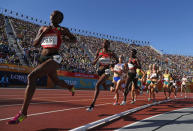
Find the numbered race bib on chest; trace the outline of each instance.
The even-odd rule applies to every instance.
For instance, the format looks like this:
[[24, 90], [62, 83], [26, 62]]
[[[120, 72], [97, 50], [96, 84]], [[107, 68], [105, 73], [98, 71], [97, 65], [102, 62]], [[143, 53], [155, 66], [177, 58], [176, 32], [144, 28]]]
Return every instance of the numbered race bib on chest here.
[[103, 65], [107, 65], [111, 64], [111, 59], [109, 58], [100, 58], [99, 61], [100, 64]]
[[115, 65], [114, 69], [115, 71], [119, 71], [123, 70], [123, 69], [122, 65], [118, 64], [116, 65]]
[[150, 78], [156, 78], [157, 76], [157, 74], [156, 73], [152, 73]]
[[128, 68], [131, 69], [129, 70], [134, 69], [134, 65], [130, 63], [128, 63]]
[[43, 37], [41, 42], [41, 46], [46, 47], [57, 47], [58, 38], [56, 34], [49, 34]]
[[165, 81], [169, 81], [169, 78], [164, 78]]

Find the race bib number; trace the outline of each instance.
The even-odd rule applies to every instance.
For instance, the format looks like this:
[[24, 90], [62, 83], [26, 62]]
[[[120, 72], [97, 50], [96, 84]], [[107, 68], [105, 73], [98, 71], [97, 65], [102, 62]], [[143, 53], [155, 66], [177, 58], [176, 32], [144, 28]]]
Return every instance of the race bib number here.
[[111, 70], [110, 69], [106, 69], [105, 72], [106, 75], [110, 75], [111, 74]]
[[114, 70], [117, 71], [121, 71], [121, 68], [119, 66], [115, 65]]
[[169, 78], [164, 78], [165, 81], [169, 81]]
[[111, 59], [109, 58], [100, 58], [99, 61], [99, 63], [103, 65], [107, 65], [111, 63]]
[[56, 46], [57, 44], [57, 36], [53, 35], [54, 36], [46, 36], [42, 38], [42, 43], [41, 41], [42, 44], [40, 45], [47, 46]]
[[134, 65], [130, 63], [128, 63], [128, 68], [130, 69], [134, 69]]
[[59, 55], [54, 55], [53, 58], [53, 60], [59, 64], [62, 62], [62, 57]]

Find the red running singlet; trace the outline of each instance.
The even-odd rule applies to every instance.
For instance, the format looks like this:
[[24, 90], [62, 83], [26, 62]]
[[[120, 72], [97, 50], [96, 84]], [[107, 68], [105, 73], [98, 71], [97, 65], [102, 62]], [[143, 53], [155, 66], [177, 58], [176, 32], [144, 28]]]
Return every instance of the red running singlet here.
[[42, 38], [41, 42], [41, 46], [44, 48], [54, 48], [59, 49], [61, 45], [62, 40], [61, 37], [61, 33], [60, 28], [55, 28], [46, 33], [44, 37]]

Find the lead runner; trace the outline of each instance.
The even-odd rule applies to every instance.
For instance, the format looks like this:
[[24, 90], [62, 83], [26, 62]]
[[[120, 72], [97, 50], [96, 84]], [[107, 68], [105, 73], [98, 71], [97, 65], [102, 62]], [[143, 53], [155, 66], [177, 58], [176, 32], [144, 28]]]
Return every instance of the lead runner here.
[[24, 102], [20, 112], [12, 119], [7, 123], [10, 124], [17, 124], [21, 122], [26, 118], [27, 118], [27, 112], [29, 105], [34, 93], [36, 88], [35, 84], [37, 79], [43, 76], [44, 76], [48, 75], [52, 80], [55, 84], [68, 89], [68, 90], [72, 92], [72, 95], [74, 95], [74, 87], [73, 85], [69, 85], [62, 80], [61, 80], [57, 77], [57, 73], [56, 71], [60, 66], [62, 59], [58, 52], [62, 42], [69, 42], [74, 43], [77, 41], [75, 36], [73, 34], [72, 35], [68, 29], [59, 25], [62, 21], [63, 20], [63, 16], [62, 12], [56, 10], [50, 15], [51, 26], [42, 26], [39, 30], [37, 35], [33, 43], [33, 46], [36, 46], [41, 45], [43, 48], [41, 55], [39, 59], [40, 65], [37, 66], [28, 76], [28, 80], [27, 87], [25, 93]]

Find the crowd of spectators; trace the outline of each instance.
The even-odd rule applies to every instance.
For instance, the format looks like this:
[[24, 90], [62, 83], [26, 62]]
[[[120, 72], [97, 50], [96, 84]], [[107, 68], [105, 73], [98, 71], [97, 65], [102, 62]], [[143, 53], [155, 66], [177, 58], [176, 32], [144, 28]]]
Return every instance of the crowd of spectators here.
[[7, 42], [8, 40], [7, 41], [7, 36], [5, 32], [5, 20], [3, 15], [1, 13], [0, 16], [0, 35], [1, 33], [0, 37], [0, 41]]
[[20, 62], [20, 61], [17, 55], [16, 56], [16, 52], [12, 51], [11, 50], [9, 46], [7, 46], [9, 45], [0, 41], [0, 63], [11, 64], [21, 65]]
[[40, 50], [33, 47], [32, 44], [35, 37], [37, 33], [40, 26], [35, 24], [33, 24], [29, 22], [18, 19], [11, 17], [9, 17], [9, 18], [14, 29], [17, 44], [18, 43], [23, 48], [24, 52], [23, 56], [25, 60], [28, 65], [32, 65], [33, 62], [35, 67], [36, 64], [37, 66], [37, 60], [36, 60], [40, 51]]
[[20, 62], [18, 56], [17, 57], [16, 52], [11, 50], [9, 46], [7, 36], [5, 30], [5, 18], [1, 13], [0, 16], [0, 63], [13, 64], [21, 65], [20, 64]]
[[[111, 41], [111, 48], [118, 56], [123, 54], [125, 56], [125, 60], [129, 60], [128, 59], [131, 49], [135, 48], [139, 51], [137, 55], [141, 62], [143, 70], [146, 70], [150, 64], [156, 64], [164, 68], [169, 68], [175, 73], [182, 74], [185, 72], [191, 72], [193, 67], [192, 68], [193, 62], [193, 57], [180, 56], [176, 55], [163, 55], [158, 52], [149, 46], [144, 46], [133, 43], [125, 43], [118, 41]], [[101, 46], [103, 39], [91, 36], [86, 36], [75, 34], [78, 38], [78, 42], [74, 44], [66, 43], [61, 47], [60, 53], [63, 58], [61, 69], [73, 72], [89, 73], [90, 74], [96, 73], [96, 66], [91, 65], [91, 61], [94, 59], [96, 52]], [[16, 38], [17, 43], [20, 44], [24, 51], [24, 55], [27, 59], [29, 65], [34, 65], [34, 66], [38, 64], [38, 58], [40, 54], [41, 48], [37, 49], [32, 46], [33, 41], [40, 26], [35, 24], [18, 19], [9, 17], [10, 20], [15, 32]], [[1, 35], [4, 27], [0, 26]], [[4, 35], [2, 39], [7, 39]]]
[[174, 72], [176, 72], [176, 74], [185, 74], [192, 75], [191, 72], [192, 74], [193, 68], [193, 57], [189, 56], [174, 55], [168, 54], [164, 54], [164, 57], [170, 68], [173, 69]]

